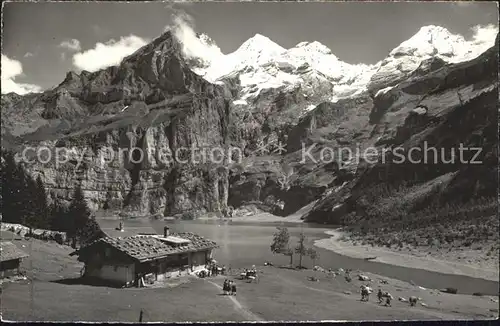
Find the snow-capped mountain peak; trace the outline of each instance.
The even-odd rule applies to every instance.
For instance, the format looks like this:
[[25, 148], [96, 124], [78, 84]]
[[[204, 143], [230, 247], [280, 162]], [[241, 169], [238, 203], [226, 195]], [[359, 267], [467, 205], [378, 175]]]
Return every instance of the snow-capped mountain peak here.
[[296, 45], [295, 48], [298, 48], [303, 49], [308, 52], [314, 52], [323, 54], [328, 55], [333, 55], [332, 51], [328, 47], [317, 41], [312, 41], [314, 42], [302, 42]]
[[[317, 41], [309, 42], [302, 42], [289, 49], [284, 48], [267, 37], [260, 34], [256, 34], [245, 42], [235, 51], [225, 56], [200, 73], [207, 79], [214, 81], [220, 80], [225, 76], [238, 74], [242, 88], [240, 97], [237, 102], [242, 103], [260, 94], [261, 90], [273, 88], [294, 88], [301, 84], [306, 98], [314, 97], [316, 93], [323, 93], [330, 97], [335, 93], [335, 98], [341, 98], [345, 95], [352, 95], [351, 84], [357, 87], [356, 78], [364, 73], [372, 67], [367, 65], [351, 65], [339, 60], [328, 47]], [[367, 78], [360, 78], [364, 81]]]
[[403, 42], [397, 47], [391, 51], [389, 55], [394, 57], [403, 56], [429, 56], [438, 55], [448, 57], [453, 57], [462, 54], [464, 45], [466, 41], [463, 36], [453, 34], [443, 27], [432, 25], [422, 27], [414, 36]]
[[265, 63], [270, 59], [277, 56], [286, 51], [286, 49], [277, 44], [267, 37], [260, 34], [256, 34], [251, 38], [246, 41], [234, 52], [228, 55], [230, 56], [250, 63], [257, 64], [261, 64]]
[[201, 41], [202, 42], [208, 46], [213, 46], [218, 48], [218, 47], [214, 40], [207, 35], [208, 34], [202, 33], [200, 33], [196, 35]]
[[[300, 87], [307, 98], [317, 97], [319, 93], [328, 94], [330, 98], [338, 99], [360, 93], [370, 88], [383, 88], [391, 85], [419, 67], [423, 61], [436, 57], [446, 62], [458, 62], [472, 59], [491, 47], [494, 40], [475, 39], [468, 42], [463, 36], [454, 34], [442, 26], [429, 25], [421, 28], [413, 36], [390, 51], [387, 57], [374, 65], [358, 64], [349, 64], [338, 59], [328, 47], [317, 41], [299, 43], [287, 50], [264, 35], [256, 34], [247, 40], [234, 52], [216, 58], [210, 66], [197, 71], [207, 79], [213, 81], [221, 80], [226, 76], [238, 76], [242, 89], [237, 103], [247, 102], [260, 94], [260, 90], [275, 88], [283, 89]], [[200, 36], [202, 42], [212, 46], [216, 45]]]
[[235, 52], [250, 51], [250, 52], [257, 51], [261, 51], [266, 49], [270, 51], [275, 52], [285, 51], [285, 49], [267, 37], [263, 35], [259, 34], [255, 34], [254, 36], [250, 38], [241, 45]]
[[394, 84], [419, 67], [423, 62], [432, 58], [440, 59], [446, 63], [454, 63], [466, 61], [474, 59], [489, 48], [493, 46], [495, 39], [492, 35], [498, 33], [490, 33], [484, 37], [478, 39], [477, 37], [470, 41], [465, 39], [463, 36], [454, 34], [445, 28], [440, 26], [430, 25], [420, 28], [418, 32], [392, 50], [386, 58], [376, 64], [375, 72], [371, 77], [372, 88], [379, 89], [385, 87], [389, 84]]

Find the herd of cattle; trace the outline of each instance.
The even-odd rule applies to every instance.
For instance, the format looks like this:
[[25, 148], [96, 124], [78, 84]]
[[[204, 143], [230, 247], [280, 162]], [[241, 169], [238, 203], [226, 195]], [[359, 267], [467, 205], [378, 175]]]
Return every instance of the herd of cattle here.
[[[393, 299], [393, 297], [389, 292], [380, 290], [379, 288], [377, 295], [377, 296], [379, 303], [381, 303], [385, 301], [385, 305], [387, 306], [391, 306], [391, 302]], [[361, 285], [361, 301], [368, 301], [369, 299], [370, 294], [373, 293], [373, 289], [367, 285]], [[418, 303], [417, 302], [421, 300], [421, 298], [413, 296], [412, 296], [407, 300], [401, 297], [398, 298], [399, 301], [404, 302], [409, 302], [410, 306], [414, 306]]]
[[[336, 271], [326, 270], [316, 265], [313, 269], [316, 271], [319, 271], [327, 273], [333, 277], [340, 275], [341, 273], [345, 273], [345, 278], [347, 282], [351, 282], [352, 278], [350, 274], [351, 270], [344, 270], [340, 268]], [[387, 306], [391, 306], [391, 303], [394, 297], [387, 291], [382, 291], [382, 289], [378, 289], [377, 296], [379, 304], [383, 303]], [[373, 293], [373, 289], [368, 285], [360, 285], [361, 292], [361, 301], [369, 301], [369, 296]], [[418, 297], [412, 296], [407, 299], [400, 297], [397, 299], [402, 302], [408, 302], [411, 306], [415, 306], [422, 299]], [[372, 281], [369, 277], [359, 273], [358, 278], [359, 281], [367, 282]], [[387, 281], [381, 279], [381, 283], [387, 284]], [[308, 278], [312, 281], [316, 281], [316, 278]], [[424, 306], [426, 304], [420, 303]]]

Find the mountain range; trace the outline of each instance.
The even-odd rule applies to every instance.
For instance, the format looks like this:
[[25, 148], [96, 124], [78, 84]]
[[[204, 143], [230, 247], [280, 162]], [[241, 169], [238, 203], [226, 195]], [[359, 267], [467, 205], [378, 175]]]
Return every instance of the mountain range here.
[[[238, 215], [264, 211], [285, 217], [307, 207], [301, 218], [315, 222], [362, 226], [363, 231], [385, 228], [403, 233], [402, 221], [413, 218], [416, 230], [418, 221], [451, 214], [449, 219], [427, 221], [425, 225], [465, 223], [460, 212], [487, 206], [496, 201], [497, 167], [498, 38], [483, 42], [469, 41], [438, 26], [424, 26], [412, 37], [391, 51], [384, 60], [372, 65], [345, 63], [320, 42], [303, 42], [287, 50], [259, 33], [246, 41], [234, 53], [224, 54], [207, 35], [173, 28], [124, 59], [120, 65], [93, 72], [69, 72], [59, 85], [42, 93], [2, 95], [2, 146], [20, 153], [29, 146], [45, 146], [55, 153], [57, 148], [72, 148], [69, 161], [59, 164], [54, 162], [26, 164], [26, 168], [34, 177], [41, 176], [51, 200], [69, 202], [76, 184], [81, 185], [91, 209], [106, 215], [194, 217], [210, 213], [226, 215], [230, 206]], [[362, 155], [345, 160], [302, 160], [303, 148], [312, 146], [311, 157], [319, 158], [327, 150], [373, 148], [378, 149], [422, 147], [424, 143], [449, 151], [460, 144], [483, 149], [477, 158], [482, 164], [417, 164], [371, 163]], [[193, 147], [205, 148], [239, 148], [243, 154], [241, 162], [195, 164], [164, 161], [158, 152]], [[137, 146], [150, 154], [140, 161], [124, 155], [102, 164], [106, 149], [130, 149]], [[439, 210], [447, 206], [446, 214]], [[492, 216], [486, 209], [486, 219]]]

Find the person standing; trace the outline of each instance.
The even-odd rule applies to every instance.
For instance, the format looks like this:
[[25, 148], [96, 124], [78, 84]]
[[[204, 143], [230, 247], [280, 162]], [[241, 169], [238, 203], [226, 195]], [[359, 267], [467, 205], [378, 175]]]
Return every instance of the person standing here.
[[232, 281], [231, 283], [231, 295], [236, 295], [236, 283], [235, 285]]
[[379, 287], [377, 295], [379, 302], [379, 304], [383, 302], [383, 293], [381, 289]]
[[80, 277], [83, 277], [85, 274], [85, 264], [80, 271]]

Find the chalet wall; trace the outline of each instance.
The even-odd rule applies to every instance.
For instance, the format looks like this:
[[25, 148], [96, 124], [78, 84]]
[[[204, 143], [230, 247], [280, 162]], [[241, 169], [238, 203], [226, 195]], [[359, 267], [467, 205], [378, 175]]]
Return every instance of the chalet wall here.
[[0, 277], [2, 278], [12, 276], [19, 274], [20, 259], [15, 259], [14, 260], [6, 261], [0, 263]]
[[4, 270], [0, 272], [0, 278], [5, 278], [15, 276], [20, 274], [18, 269], [7, 269], [9, 270]]
[[207, 256], [207, 251], [203, 251], [199, 252], [193, 252], [189, 257], [189, 265], [193, 267], [193, 271], [201, 269], [206, 265], [208, 254]]
[[162, 281], [162, 280], [174, 277], [177, 277], [189, 275], [192, 272], [188, 269], [187, 269], [183, 271], [180, 270], [180, 268], [176, 268], [162, 274], [157, 274], [156, 276], [156, 280], [158, 281]]
[[160, 272], [156, 276], [156, 280], [160, 281], [166, 278], [184, 276], [196, 271], [200, 270], [206, 267], [206, 265], [211, 257], [212, 250], [207, 251], [193, 252], [188, 254], [188, 263], [189, 267], [183, 271], [180, 266], [170, 267], [165, 271], [160, 268]]
[[104, 264], [98, 269], [93, 269], [89, 271], [88, 275], [93, 277], [97, 277], [104, 280], [121, 283], [126, 283], [134, 281], [135, 277], [134, 264], [118, 266], [120, 265], [108, 265]]
[[81, 256], [86, 264], [85, 275], [120, 284], [129, 284], [133, 283], [138, 275], [144, 277], [144, 281], [151, 279], [158, 281], [164, 280], [166, 278], [184, 276], [205, 268], [206, 265], [212, 256], [212, 250], [207, 250], [196, 252], [183, 253], [172, 255], [156, 261], [151, 261], [140, 263], [127, 262], [124, 256], [118, 251], [108, 246], [101, 246], [96, 248], [86, 256]]

